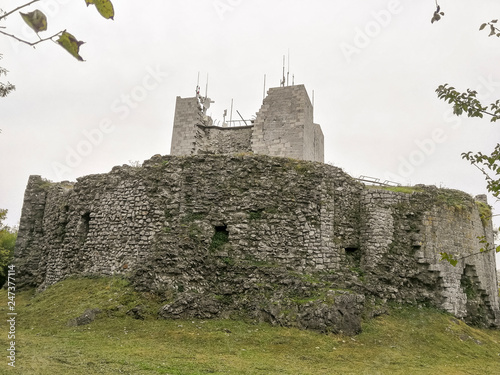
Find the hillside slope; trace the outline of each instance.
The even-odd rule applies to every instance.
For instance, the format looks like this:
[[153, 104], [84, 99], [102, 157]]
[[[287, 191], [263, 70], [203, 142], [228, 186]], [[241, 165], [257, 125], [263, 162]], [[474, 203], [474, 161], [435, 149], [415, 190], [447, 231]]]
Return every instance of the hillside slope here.
[[[322, 334], [240, 320], [162, 320], [157, 318], [162, 301], [158, 297], [134, 291], [125, 280], [114, 278], [65, 279], [37, 295], [32, 291], [19, 292], [16, 296], [16, 369], [10, 369], [4, 356], [0, 367], [0, 373], [45, 374], [86, 374], [267, 374], [498, 374], [500, 367], [500, 331], [472, 328], [451, 316], [433, 309], [393, 306], [387, 313], [363, 323], [363, 333], [354, 337]], [[97, 308], [102, 311], [91, 324], [70, 327], [67, 323], [81, 315], [85, 310]], [[7, 313], [7, 292], [3, 289], [0, 293], [1, 304], [0, 313], [5, 317]], [[1, 343], [7, 349], [6, 330], [4, 325]]]

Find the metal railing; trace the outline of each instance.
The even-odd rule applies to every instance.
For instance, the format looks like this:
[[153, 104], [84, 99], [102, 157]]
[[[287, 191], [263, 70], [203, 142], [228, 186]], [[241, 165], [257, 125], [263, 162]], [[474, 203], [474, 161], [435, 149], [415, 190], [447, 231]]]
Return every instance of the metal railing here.
[[358, 177], [360, 178], [356, 178], [356, 180], [373, 184], [376, 184], [382, 186], [402, 186], [399, 183], [388, 180], [381, 182], [379, 178], [376, 178], [362, 175]]

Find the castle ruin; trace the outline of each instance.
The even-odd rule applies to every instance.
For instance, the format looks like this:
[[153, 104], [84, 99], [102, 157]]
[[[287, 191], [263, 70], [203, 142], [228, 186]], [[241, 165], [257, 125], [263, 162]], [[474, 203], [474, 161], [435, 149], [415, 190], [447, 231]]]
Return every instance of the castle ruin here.
[[[198, 98], [177, 98], [172, 143], [172, 156], [156, 155], [139, 167], [126, 166], [114, 167], [110, 173], [81, 177], [75, 182], [53, 183], [31, 175], [26, 191], [15, 254], [18, 287], [35, 287], [41, 290], [72, 275], [119, 275], [129, 278], [137, 289], [161, 294], [167, 301], [158, 315], [165, 318], [203, 318], [243, 316], [270, 323], [328, 332], [359, 333], [361, 316], [371, 317], [381, 313], [388, 302], [438, 307], [468, 322], [487, 327], [500, 327], [500, 313], [494, 252], [481, 252], [480, 238], [493, 245], [491, 213], [484, 196], [474, 198], [463, 192], [429, 186], [417, 186], [403, 193], [364, 185], [334, 166], [323, 164], [323, 137], [319, 126], [312, 122], [312, 107], [304, 87], [300, 85], [271, 89], [253, 123], [244, 127], [214, 127], [200, 108]], [[441, 252], [451, 253], [459, 259], [456, 267], [441, 260]]]

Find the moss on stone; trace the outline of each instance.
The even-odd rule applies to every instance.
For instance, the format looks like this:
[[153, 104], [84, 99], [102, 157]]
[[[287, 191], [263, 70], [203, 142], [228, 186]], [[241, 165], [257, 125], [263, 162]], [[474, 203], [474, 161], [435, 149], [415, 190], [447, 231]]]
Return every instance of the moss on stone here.
[[474, 202], [476, 203], [483, 226], [487, 226], [491, 219], [492, 215], [492, 211], [491, 206], [483, 202], [478, 201]]
[[365, 188], [370, 189], [377, 189], [396, 192], [400, 193], [411, 194], [417, 192], [421, 192], [424, 190], [420, 187], [408, 186], [381, 186], [369, 185], [365, 185]]

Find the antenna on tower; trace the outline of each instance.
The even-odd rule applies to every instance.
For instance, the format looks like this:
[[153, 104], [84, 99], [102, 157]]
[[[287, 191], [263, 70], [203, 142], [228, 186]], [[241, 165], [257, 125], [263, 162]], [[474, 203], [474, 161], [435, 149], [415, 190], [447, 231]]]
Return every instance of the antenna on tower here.
[[230, 121], [229, 121], [232, 126], [232, 121], [233, 105], [233, 99], [231, 99], [231, 104], [230, 117]]
[[288, 48], [288, 66], [287, 75], [287, 79], [286, 83], [288, 87], [289, 84], [289, 80], [290, 64], [290, 51]]
[[206, 90], [205, 93], [205, 99], [207, 99], [208, 95], [207, 97], [208, 89], [208, 82], [209, 76], [207, 72]]
[[283, 55], [283, 74], [282, 79], [279, 86], [284, 87], [285, 83], [285, 55]]

